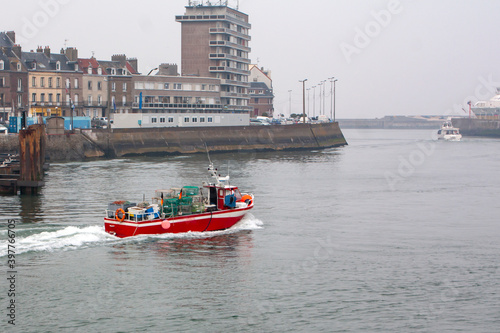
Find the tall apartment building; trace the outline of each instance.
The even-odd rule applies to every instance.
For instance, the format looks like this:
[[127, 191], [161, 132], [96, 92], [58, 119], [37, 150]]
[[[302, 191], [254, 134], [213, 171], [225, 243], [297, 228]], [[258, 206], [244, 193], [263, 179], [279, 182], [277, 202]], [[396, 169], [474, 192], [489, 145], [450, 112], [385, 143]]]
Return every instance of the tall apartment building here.
[[181, 23], [182, 39], [181, 54], [181, 76], [196, 76], [217, 78], [221, 80], [221, 103], [224, 110], [228, 112], [243, 112], [247, 113], [253, 108], [249, 106], [249, 90], [250, 84], [248, 78], [250, 73], [249, 68], [250, 63], [249, 54], [251, 50], [249, 46], [250, 37], [249, 32], [251, 26], [248, 20], [248, 15], [225, 5], [211, 5], [208, 1], [205, 5], [202, 1], [190, 1], [184, 15], [176, 16], [176, 21]]

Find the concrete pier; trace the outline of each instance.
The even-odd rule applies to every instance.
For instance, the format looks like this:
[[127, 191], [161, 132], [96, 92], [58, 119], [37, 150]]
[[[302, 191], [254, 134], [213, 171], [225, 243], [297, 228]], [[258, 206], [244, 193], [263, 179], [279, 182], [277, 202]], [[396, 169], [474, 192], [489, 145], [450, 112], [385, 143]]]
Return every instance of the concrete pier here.
[[[275, 151], [297, 149], [318, 149], [342, 146], [347, 143], [337, 123], [326, 123], [324, 124], [305, 124], [261, 126], [214, 127], [194, 128], [158, 128], [77, 130], [74, 134], [54, 135], [46, 135], [46, 149], [51, 161], [75, 161], [99, 158], [110, 158], [139, 155], [164, 155], [206, 153], [206, 146], [210, 152], [255, 151]], [[2, 150], [2, 142], [0, 138], [0, 153]], [[8, 143], [3, 145], [8, 148]]]

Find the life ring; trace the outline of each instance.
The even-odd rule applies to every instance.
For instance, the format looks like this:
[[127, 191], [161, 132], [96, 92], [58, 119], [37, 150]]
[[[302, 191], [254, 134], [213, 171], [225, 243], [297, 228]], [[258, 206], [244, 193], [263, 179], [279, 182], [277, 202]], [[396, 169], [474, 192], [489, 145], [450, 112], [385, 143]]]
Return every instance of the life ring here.
[[245, 201], [249, 199], [250, 201], [252, 198], [253, 197], [247, 194], [246, 195], [242, 195], [244, 196], [239, 200], [242, 202], [247, 202]]
[[[118, 208], [115, 213], [115, 217], [119, 222], [123, 222], [125, 218], [125, 212], [122, 208]], [[118, 215], [121, 211], [121, 218], [119, 218], [119, 215]]]

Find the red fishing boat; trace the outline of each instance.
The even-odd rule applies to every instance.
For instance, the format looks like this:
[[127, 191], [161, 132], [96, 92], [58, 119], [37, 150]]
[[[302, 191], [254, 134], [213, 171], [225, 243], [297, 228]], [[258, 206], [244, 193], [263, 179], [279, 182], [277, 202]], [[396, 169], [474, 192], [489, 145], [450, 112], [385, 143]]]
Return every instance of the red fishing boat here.
[[133, 203], [126, 201], [116, 201], [108, 204], [108, 208], [104, 219], [105, 231], [120, 238], [144, 234], [157, 234], [214, 231], [227, 229], [239, 222], [254, 205], [254, 194], [241, 193], [238, 187], [229, 184], [229, 176], [221, 177], [211, 162], [208, 170], [210, 175], [214, 180], [213, 184], [204, 182], [202, 187], [188, 186], [166, 190], [157, 190], [151, 202]]

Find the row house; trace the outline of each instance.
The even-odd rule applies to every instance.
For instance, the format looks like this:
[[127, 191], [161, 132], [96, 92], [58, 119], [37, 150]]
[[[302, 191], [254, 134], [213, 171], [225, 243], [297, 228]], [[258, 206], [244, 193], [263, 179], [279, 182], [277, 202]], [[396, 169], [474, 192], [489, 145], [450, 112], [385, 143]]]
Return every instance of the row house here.
[[63, 50], [59, 54], [51, 52], [50, 47], [46, 46], [45, 48], [38, 47], [36, 52], [22, 52], [22, 60], [28, 71], [29, 103], [29, 116], [83, 116], [83, 111], [81, 102], [82, 96], [82, 73], [79, 69], [76, 49], [70, 48]]
[[5, 122], [10, 116], [17, 115], [22, 111], [26, 110], [28, 106], [28, 75], [27, 70], [21, 60], [21, 47], [15, 44], [15, 33], [11, 31], [9, 32], [0, 32], [0, 123]]
[[132, 76], [138, 74], [137, 63], [137, 59], [127, 59], [125, 55], [113, 55], [111, 61], [98, 60], [93, 57], [89, 59], [78, 59], [83, 72], [83, 87], [84, 99], [83, 103], [86, 114], [94, 118], [102, 117], [106, 117], [111, 113], [127, 113], [131, 112], [132, 100]]
[[109, 106], [108, 113], [129, 114], [132, 110], [132, 81], [133, 75], [138, 75], [137, 59], [127, 59], [125, 55], [113, 55], [111, 61], [99, 61], [99, 64], [103, 69], [107, 76], [107, 85]]
[[249, 104], [252, 108], [251, 113], [253, 117], [264, 116], [272, 117], [274, 112], [274, 96], [271, 76], [271, 72], [255, 65], [250, 66], [250, 88], [249, 92], [250, 96], [250, 100]]

